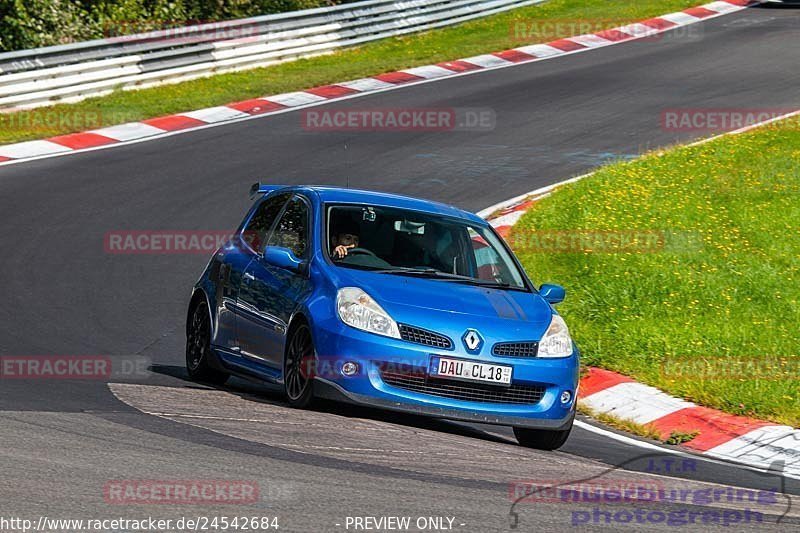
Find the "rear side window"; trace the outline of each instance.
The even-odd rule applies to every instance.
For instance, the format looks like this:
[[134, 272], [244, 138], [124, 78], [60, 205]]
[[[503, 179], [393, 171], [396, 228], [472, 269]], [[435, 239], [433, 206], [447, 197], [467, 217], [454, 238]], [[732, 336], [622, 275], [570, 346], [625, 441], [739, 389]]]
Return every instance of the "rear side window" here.
[[275, 246], [289, 248], [299, 258], [304, 256], [307, 248], [308, 240], [308, 225], [309, 211], [308, 206], [304, 200], [299, 196], [295, 196], [290, 201], [280, 219], [273, 230], [268, 242], [268, 246]]
[[261, 252], [265, 244], [268, 233], [284, 205], [290, 197], [290, 193], [283, 193], [267, 199], [262, 202], [248, 223], [242, 235], [243, 239], [257, 252]]

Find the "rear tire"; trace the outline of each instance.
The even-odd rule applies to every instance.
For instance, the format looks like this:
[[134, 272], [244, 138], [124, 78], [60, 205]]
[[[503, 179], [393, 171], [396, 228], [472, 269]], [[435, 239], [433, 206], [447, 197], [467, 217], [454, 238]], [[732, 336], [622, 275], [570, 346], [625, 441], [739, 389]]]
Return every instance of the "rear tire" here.
[[304, 322], [292, 328], [288, 338], [284, 360], [284, 392], [290, 406], [296, 408], [308, 408], [314, 400], [313, 391], [313, 375], [310, 375], [312, 369], [309, 363], [313, 363], [315, 359], [315, 352], [309, 326]]
[[186, 365], [189, 376], [192, 380], [217, 385], [222, 385], [230, 378], [229, 374], [220, 371], [210, 366], [209, 361], [211, 355], [211, 322], [207, 302], [201, 298], [194, 306], [191, 312], [187, 332], [186, 355]]
[[545, 450], [554, 450], [559, 448], [564, 445], [567, 440], [572, 428], [571, 422], [569, 428], [565, 430], [544, 430], [514, 427], [513, 431], [520, 445], [531, 448]]

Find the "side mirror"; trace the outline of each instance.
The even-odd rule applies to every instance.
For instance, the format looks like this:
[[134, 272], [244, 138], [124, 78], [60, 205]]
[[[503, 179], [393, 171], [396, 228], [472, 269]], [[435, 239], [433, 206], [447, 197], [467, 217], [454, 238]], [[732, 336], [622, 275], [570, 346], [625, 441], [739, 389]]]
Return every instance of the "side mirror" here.
[[264, 253], [264, 260], [271, 265], [282, 268], [298, 272], [302, 270], [304, 265], [303, 261], [297, 258], [289, 248], [281, 247], [268, 246]]
[[554, 305], [562, 302], [566, 298], [565, 289], [559, 285], [549, 284], [542, 284], [539, 290], [540, 296], [549, 303]]

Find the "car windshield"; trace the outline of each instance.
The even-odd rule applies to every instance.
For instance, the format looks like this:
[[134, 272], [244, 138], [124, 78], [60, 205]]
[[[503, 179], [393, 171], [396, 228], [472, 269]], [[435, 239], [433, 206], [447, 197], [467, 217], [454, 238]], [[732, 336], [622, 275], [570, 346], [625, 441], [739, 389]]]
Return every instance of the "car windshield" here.
[[387, 274], [430, 278], [450, 282], [519, 290], [527, 290], [523, 275], [509, 253], [494, 233], [488, 228], [448, 217], [390, 207], [353, 205], [329, 205], [326, 210], [328, 255], [338, 266], [376, 271]]

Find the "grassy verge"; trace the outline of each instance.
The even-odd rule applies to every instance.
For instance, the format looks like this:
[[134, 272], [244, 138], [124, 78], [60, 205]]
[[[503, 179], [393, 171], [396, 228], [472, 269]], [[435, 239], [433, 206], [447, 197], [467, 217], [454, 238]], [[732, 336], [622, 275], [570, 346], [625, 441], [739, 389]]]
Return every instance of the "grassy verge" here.
[[0, 115], [0, 144], [41, 138], [196, 109], [378, 74], [385, 72], [506, 49], [521, 45], [549, 41], [584, 31], [596, 31], [682, 9], [699, 4], [699, 0], [551, 0], [545, 4], [523, 8], [452, 27], [404, 37], [388, 39], [333, 54], [239, 73], [225, 74], [178, 84], [134, 91], [118, 91], [107, 96], [90, 99], [76, 104], [63, 104], [26, 112]]
[[[795, 426], [800, 426], [800, 224], [800, 121], [794, 120], [694, 147], [681, 147], [632, 162], [607, 165], [590, 178], [565, 187], [540, 202], [516, 226], [510, 238], [533, 280], [560, 282], [568, 288], [568, 296], [561, 308], [588, 364], [619, 371], [681, 397], [736, 414], [752, 415]], [[638, 236], [636, 244], [608, 238]], [[559, 235], [558, 249], [545, 236]]]
[[669, 435], [662, 435], [660, 431], [650, 424], [640, 424], [609, 414], [598, 412], [579, 402], [578, 407], [578, 412], [585, 415], [593, 418], [599, 422], [613, 428], [645, 438], [672, 445], [679, 445], [693, 440], [701, 432], [684, 433], [676, 431], [672, 431]]
[[660, 432], [652, 426], [640, 424], [611, 415], [596, 411], [578, 402], [578, 412], [591, 417], [600, 422], [610, 427], [645, 438], [657, 441], [662, 441]]

